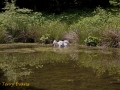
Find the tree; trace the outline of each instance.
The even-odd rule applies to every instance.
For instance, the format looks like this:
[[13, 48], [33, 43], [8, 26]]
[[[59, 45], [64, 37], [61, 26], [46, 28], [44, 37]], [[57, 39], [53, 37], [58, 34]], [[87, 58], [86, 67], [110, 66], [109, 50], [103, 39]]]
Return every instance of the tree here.
[[[40, 11], [55, 12], [59, 12], [67, 10], [72, 8], [73, 9], [77, 9], [75, 8], [79, 9], [84, 8], [89, 8], [87, 7], [91, 8], [92, 6], [92, 8], [97, 6], [101, 6], [105, 7], [109, 5], [109, 0], [16, 0], [16, 5], [21, 8], [25, 8], [32, 9], [34, 11]], [[6, 0], [1, 0], [0, 3], [1, 8], [0, 6], [1, 10], [5, 4], [4, 3]], [[11, 0], [7, 0], [9, 2], [11, 2]], [[120, 0], [116, 0], [116, 1], [120, 1]]]

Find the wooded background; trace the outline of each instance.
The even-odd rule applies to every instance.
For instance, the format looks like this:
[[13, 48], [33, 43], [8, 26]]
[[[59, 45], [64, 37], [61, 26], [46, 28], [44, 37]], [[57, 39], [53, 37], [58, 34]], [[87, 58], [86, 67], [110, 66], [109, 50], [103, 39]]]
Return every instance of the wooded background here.
[[[70, 9], [78, 9], [89, 8], [93, 8], [97, 6], [106, 7], [110, 5], [109, 0], [16, 0], [16, 6], [18, 6], [20, 8], [25, 8], [32, 9], [34, 11], [39, 11], [54, 12], [60, 12]], [[11, 2], [11, 0], [0, 0], [0, 11], [2, 11], [2, 7], [3, 9], [5, 5], [5, 1]], [[119, 2], [120, 0], [114, 0]]]

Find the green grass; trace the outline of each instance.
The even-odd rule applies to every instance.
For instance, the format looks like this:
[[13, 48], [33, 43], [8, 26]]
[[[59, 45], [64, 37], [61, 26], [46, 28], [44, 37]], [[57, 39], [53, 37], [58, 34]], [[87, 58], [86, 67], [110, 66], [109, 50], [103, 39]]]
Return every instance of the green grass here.
[[50, 35], [50, 39], [57, 39], [61, 38], [64, 34], [66, 32], [76, 29], [78, 30], [79, 40], [80, 38], [80, 44], [82, 44], [84, 43], [84, 39], [89, 36], [101, 37], [102, 36], [102, 32], [106, 30], [120, 30], [120, 16], [119, 9], [117, 8], [111, 8], [103, 9], [100, 7], [95, 8], [97, 9], [91, 10], [85, 10], [87, 11], [81, 10], [71, 10], [67, 12], [62, 13], [58, 15], [52, 14], [50, 15], [38, 12], [33, 12], [29, 11], [26, 9], [10, 10], [0, 13], [0, 43], [5, 43], [5, 36], [6, 30], [11, 36], [12, 34], [13, 39], [16, 38], [24, 32], [24, 33], [30, 37], [34, 37], [36, 42], [40, 42], [39, 41], [42, 35], [45, 35], [46, 33]]

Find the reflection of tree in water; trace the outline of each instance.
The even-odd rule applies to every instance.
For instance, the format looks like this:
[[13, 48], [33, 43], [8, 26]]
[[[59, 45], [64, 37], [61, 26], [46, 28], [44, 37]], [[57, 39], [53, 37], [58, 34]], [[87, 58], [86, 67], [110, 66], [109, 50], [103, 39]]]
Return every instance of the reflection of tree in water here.
[[73, 53], [69, 54], [71, 60], [75, 61], [78, 60], [78, 53]]
[[[23, 78], [22, 76], [25, 76], [31, 74], [31, 70], [27, 68], [30, 68], [25, 65], [32, 66], [40, 67], [42, 68], [44, 64], [49, 63], [60, 63], [62, 62], [61, 66], [62, 65], [64, 65], [63, 63], [68, 62], [72, 61], [73, 63], [75, 60], [75, 64], [77, 64], [77, 66], [89, 67], [93, 69], [95, 73], [99, 76], [103, 75], [106, 71], [108, 71], [110, 75], [118, 74], [120, 70], [120, 64], [119, 53], [114, 53], [113, 51], [113, 54], [109, 53], [106, 54], [93, 52], [83, 52], [80, 48], [80, 51], [78, 47], [73, 47], [73, 48], [53, 51], [43, 51], [38, 53], [26, 54], [0, 54], [0, 67], [4, 73], [4, 74], [8, 79], [9, 80], [14, 82], [19, 80]], [[118, 77], [114, 77], [117, 78], [119, 81], [120, 79], [119, 75]], [[36, 88], [34, 89], [34, 87], [33, 90], [38, 90]], [[46, 90], [44, 89], [38, 89], [41, 90]], [[48, 70], [50, 69], [47, 66]], [[31, 90], [32, 90], [32, 89], [28, 89]], [[116, 49], [115, 51], [117, 51]], [[22, 79], [21, 81], [23, 81]], [[17, 90], [16, 88], [15, 90]]]
[[114, 48], [111, 50], [112, 52], [111, 58], [112, 57], [117, 60], [120, 60], [120, 54], [118, 50], [119, 49]]
[[0, 57], [1, 61], [0, 62], [1, 62], [0, 67], [4, 73], [4, 76], [6, 76], [9, 82], [11, 81], [15, 83], [18, 79], [19, 78], [22, 76], [25, 76], [30, 74], [31, 72], [29, 69], [25, 68], [24, 63], [23, 65], [19, 65], [18, 61], [17, 63], [17, 58], [13, 55], [4, 54], [4, 55]]
[[21, 79], [22, 79], [23, 76], [30, 75], [32, 72], [32, 68], [30, 69], [31, 68], [26, 66], [35, 66], [37, 68], [41, 68], [43, 67], [43, 63], [48, 63], [61, 62], [67, 60], [65, 61], [69, 60], [69, 59], [68, 55], [57, 54], [53, 52], [45, 51], [46, 52], [42, 51], [44, 52], [34, 53], [29, 53], [23, 54], [17, 53], [19, 54], [14, 53], [4, 54], [0, 54], [0, 67], [4, 73], [4, 76], [6, 76], [9, 82], [15, 82]]
[[[97, 76], [101, 76], [102, 75], [106, 72], [107, 72], [111, 75], [119, 74], [119, 77], [120, 75], [119, 71], [120, 73], [120, 59], [118, 55], [118, 54], [113, 53], [115, 54], [108, 54], [96, 53], [92, 52], [94, 53], [80, 53], [79, 56], [79, 64], [80, 62], [83, 66], [88, 67], [92, 67]], [[120, 78], [120, 76], [119, 78], [118, 76], [118, 81]]]
[[100, 51], [98, 48], [98, 51], [93, 49], [93, 50], [89, 48], [87, 49], [83, 49], [77, 46], [72, 46], [68, 48], [67, 52], [63, 52], [65, 51], [63, 50], [59, 52], [56, 52], [62, 54], [66, 54], [70, 56], [70, 60], [77, 61], [78, 65], [82, 65], [81, 64], [85, 67], [91, 67], [95, 70], [93, 71], [98, 75], [96, 76], [101, 76], [103, 74], [107, 71], [111, 74], [113, 75], [114, 74], [118, 74], [118, 73], [120, 70], [120, 54], [118, 50], [119, 49], [112, 49], [105, 51], [103, 51], [107, 49], [104, 49]]

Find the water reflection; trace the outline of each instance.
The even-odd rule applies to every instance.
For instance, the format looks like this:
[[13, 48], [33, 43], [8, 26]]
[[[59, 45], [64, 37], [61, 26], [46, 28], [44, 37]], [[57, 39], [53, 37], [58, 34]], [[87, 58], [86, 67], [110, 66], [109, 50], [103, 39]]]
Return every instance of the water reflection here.
[[113, 53], [113, 48], [112, 50], [108, 51], [112, 53], [110, 54], [106, 54], [95, 52], [91, 53], [87, 53], [79, 54], [79, 58], [81, 58], [79, 61], [79, 63], [86, 67], [92, 67], [98, 76], [100, 76], [107, 71], [108, 71], [110, 75], [113, 74], [120, 74], [120, 55], [117, 50], [116, 52], [115, 49]]
[[[85, 49], [77, 47], [78, 48], [73, 48], [72, 50], [68, 49], [61, 50], [53, 49], [55, 50], [45, 51], [46, 50], [39, 52], [41, 51], [34, 53], [1, 53], [0, 56], [0, 69], [1, 67], [0, 74], [0, 81], [3, 82], [10, 82], [17, 83], [15, 82], [24, 83], [28, 83], [31, 85], [28, 87], [12, 87], [16, 90], [107, 90], [119, 90], [120, 88], [120, 54], [118, 49], [111, 49], [106, 51], [101, 49], [97, 49], [93, 48]], [[11, 90], [11, 88], [9, 87], [4, 87], [1, 85], [3, 89], [6, 89]]]

